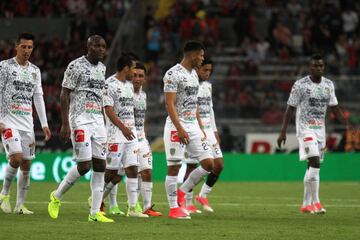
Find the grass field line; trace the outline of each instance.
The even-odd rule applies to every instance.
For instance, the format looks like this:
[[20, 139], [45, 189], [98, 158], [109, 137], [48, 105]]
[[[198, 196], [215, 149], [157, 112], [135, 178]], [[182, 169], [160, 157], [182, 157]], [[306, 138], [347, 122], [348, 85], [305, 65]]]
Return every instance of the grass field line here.
[[[301, 205], [297, 204], [288, 204], [268, 203], [212, 203], [211, 205], [215, 206], [234, 207], [285, 207], [298, 207]], [[360, 208], [360, 204], [326, 204], [326, 207], [343, 208]], [[63, 201], [62, 204], [79, 205], [88, 205], [88, 203], [84, 201], [85, 202], [79, 202]], [[28, 201], [25, 203], [30, 204], [40, 204], [40, 205], [44, 204], [48, 204], [50, 202], [44, 201]], [[166, 205], [169, 203], [165, 202], [157, 202], [156, 205]]]

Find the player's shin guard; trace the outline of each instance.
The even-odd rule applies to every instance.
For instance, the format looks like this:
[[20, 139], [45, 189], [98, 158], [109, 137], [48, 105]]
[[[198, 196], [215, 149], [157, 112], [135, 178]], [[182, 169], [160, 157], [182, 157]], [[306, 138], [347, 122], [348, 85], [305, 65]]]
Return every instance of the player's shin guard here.
[[180, 188], [180, 189], [186, 193], [187, 192], [191, 191], [201, 180], [201, 179], [209, 174], [209, 172], [204, 169], [200, 166], [193, 171], [192, 171], [187, 179], [182, 185]]
[[143, 205], [145, 211], [151, 207], [152, 199], [152, 191], [153, 183], [151, 182], [146, 182], [142, 181], [141, 186], [141, 193], [143, 200]]
[[186, 204], [185, 202], [186, 206], [187, 207], [193, 205], [193, 191], [185, 193], [185, 198]]
[[19, 174], [19, 176], [17, 184], [17, 196], [16, 207], [14, 208], [20, 208], [21, 205], [24, 204], [30, 185], [30, 172], [28, 171], [20, 171]]
[[116, 185], [114, 185], [111, 181], [107, 183], [105, 183], [104, 187], [103, 196], [103, 200], [106, 199], [106, 198], [110, 193], [112, 190]]
[[75, 183], [81, 176], [78, 170], [76, 165], [72, 167], [60, 184], [58, 188], [54, 193], [54, 197], [58, 198], [56, 199], [61, 199], [63, 194], [65, 194]]
[[92, 199], [90, 214], [93, 215], [100, 211], [100, 208], [103, 197], [104, 179], [104, 172], [96, 172], [94, 171], [91, 179], [91, 183]]
[[115, 207], [113, 206], [117, 206], [117, 198], [118, 184], [116, 184], [111, 190], [109, 196], [109, 204], [110, 208]]
[[128, 178], [126, 182], [126, 188], [128, 200], [128, 203], [129, 207], [135, 207], [137, 202], [138, 197], [137, 193], [138, 183], [138, 178]]
[[319, 184], [320, 180], [319, 173], [320, 169], [319, 168], [315, 168], [311, 167], [309, 169], [309, 180], [310, 184], [309, 184], [311, 189], [312, 199], [314, 204], [320, 202], [319, 195]]
[[169, 205], [170, 208], [176, 208], [178, 207], [177, 198], [177, 176], [166, 176], [165, 185], [166, 192]]
[[13, 180], [17, 173], [18, 169], [19, 168], [14, 168], [8, 163], [7, 167], [6, 165], [5, 175], [3, 183], [3, 187], [1, 193], [3, 195], [8, 195], [9, 193], [10, 188], [12, 180]]
[[307, 169], [305, 173], [304, 180], [304, 193], [303, 206], [307, 206], [311, 205], [312, 196], [311, 191], [310, 181], [309, 176], [309, 170]]

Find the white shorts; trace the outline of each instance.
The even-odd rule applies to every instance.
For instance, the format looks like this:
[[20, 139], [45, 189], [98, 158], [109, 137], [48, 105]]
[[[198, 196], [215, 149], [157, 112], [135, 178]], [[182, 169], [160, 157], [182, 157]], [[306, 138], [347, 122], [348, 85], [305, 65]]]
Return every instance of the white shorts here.
[[5, 151], [8, 159], [11, 155], [18, 153], [22, 153], [23, 155], [23, 159], [26, 160], [31, 160], [35, 158], [35, 139], [34, 132], [29, 132], [23, 131], [13, 128], [6, 128], [1, 136], [1, 137]]
[[106, 168], [106, 169], [113, 170], [119, 170], [122, 168], [126, 168], [132, 166], [139, 166], [139, 149], [138, 142], [132, 142], [130, 143], [108, 143], [107, 163]]
[[202, 132], [199, 126], [197, 125], [193, 129], [189, 130], [186, 129], [189, 136], [189, 144], [185, 145], [181, 144], [176, 129], [172, 124], [167, 122], [164, 129], [164, 141], [166, 157], [168, 166], [181, 165], [183, 160], [185, 156], [185, 151], [191, 156], [199, 162], [205, 159], [212, 159], [213, 155], [210, 147], [208, 143], [204, 137]]
[[325, 148], [325, 143], [323, 142], [318, 141], [315, 135], [311, 134], [307, 134], [302, 137], [298, 137], [299, 145], [299, 153], [300, 161], [304, 161], [309, 159], [311, 157], [319, 157], [321, 162], [323, 161]]
[[138, 172], [149, 169], [151, 170], [152, 168], [152, 160], [153, 160], [152, 156], [152, 152], [149, 144], [147, 140], [148, 139], [145, 139], [139, 142], [139, 167]]
[[93, 158], [99, 159], [106, 160], [106, 143], [107, 139], [105, 126], [102, 124], [100, 125], [96, 123], [89, 123], [91, 124], [86, 124], [76, 127], [72, 127], [71, 132], [71, 139], [74, 151], [74, 159], [78, 162], [90, 161]]

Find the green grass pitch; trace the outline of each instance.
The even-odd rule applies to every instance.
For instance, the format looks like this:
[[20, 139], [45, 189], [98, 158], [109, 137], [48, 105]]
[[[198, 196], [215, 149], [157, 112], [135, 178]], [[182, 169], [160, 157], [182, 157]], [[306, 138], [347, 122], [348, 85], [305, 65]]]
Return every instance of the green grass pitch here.
[[[276, 183], [262, 182], [251, 183], [235, 182], [219, 182], [209, 197], [215, 211], [212, 215], [208, 213], [192, 215], [192, 220], [174, 220], [167, 217], [167, 205], [164, 187], [163, 183], [155, 183], [153, 199], [157, 209], [163, 212], [165, 216], [159, 218], [139, 219], [117, 216], [113, 218], [116, 222], [112, 224], [94, 223], [87, 222], [88, 210], [87, 199], [90, 193], [89, 183], [78, 183], [66, 194], [58, 219], [54, 220], [49, 217], [47, 211], [47, 204], [50, 191], [56, 188], [56, 183], [32, 183], [28, 198], [27, 206], [31, 210], [35, 211], [35, 215], [29, 216], [0, 213], [0, 240], [14, 239], [19, 240], [24, 239], [28, 240], [33, 239], [40, 240], [47, 239], [96, 239], [101, 240], [112, 239], [129, 239], [180, 240], [241, 239], [299, 239], [303, 240], [314, 239], [318, 240], [351, 239], [360, 239], [360, 182], [321, 182], [321, 199], [328, 212], [324, 215], [317, 215], [303, 214], [298, 211], [301, 203], [303, 187], [301, 182], [280, 182]], [[118, 197], [121, 209], [125, 210], [125, 195], [124, 184], [120, 185]], [[15, 201], [16, 185], [14, 181], [11, 191], [11, 202], [14, 207]]]

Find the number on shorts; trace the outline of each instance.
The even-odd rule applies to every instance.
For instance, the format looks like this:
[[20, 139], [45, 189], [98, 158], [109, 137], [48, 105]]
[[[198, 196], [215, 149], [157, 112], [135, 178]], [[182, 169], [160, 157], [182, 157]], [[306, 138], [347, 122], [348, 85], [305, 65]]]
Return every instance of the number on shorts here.
[[207, 143], [204, 142], [203, 141], [202, 146], [205, 151], [209, 150]]

